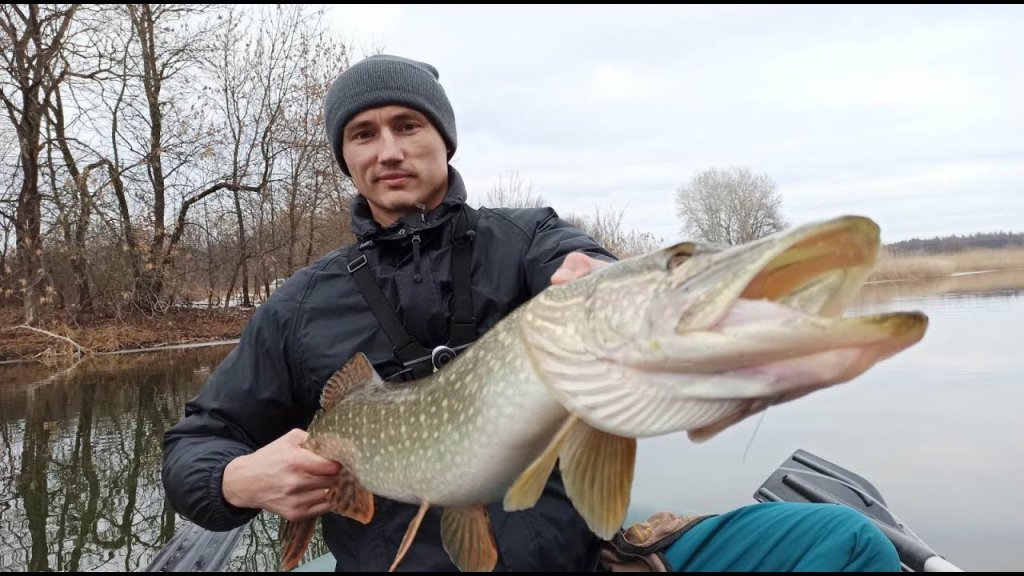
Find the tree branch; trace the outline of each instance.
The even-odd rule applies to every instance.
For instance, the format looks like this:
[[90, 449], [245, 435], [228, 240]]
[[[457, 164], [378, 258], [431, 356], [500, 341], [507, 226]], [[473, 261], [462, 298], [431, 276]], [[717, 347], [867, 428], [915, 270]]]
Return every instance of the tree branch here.
[[210, 195], [222, 189], [226, 189], [237, 192], [242, 191], [258, 192], [262, 189], [258, 186], [244, 186], [225, 182], [221, 182], [214, 185], [184, 201], [178, 213], [177, 219], [173, 233], [164, 255], [163, 262], [165, 266], [170, 264], [172, 251], [181, 238], [185, 227], [185, 220], [190, 207]]
[[85, 348], [69, 338], [41, 329], [24, 324], [21, 324], [16, 326], [5, 328], [1, 331], [11, 331], [19, 329], [24, 329], [36, 332], [68, 342], [76, 349], [76, 357], [92, 353], [92, 350]]

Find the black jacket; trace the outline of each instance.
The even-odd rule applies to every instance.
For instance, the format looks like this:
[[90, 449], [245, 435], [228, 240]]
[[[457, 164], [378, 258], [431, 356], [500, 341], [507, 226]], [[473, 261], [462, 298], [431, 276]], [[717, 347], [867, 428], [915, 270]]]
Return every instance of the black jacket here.
[[[240, 342], [211, 375], [204, 389], [186, 405], [185, 417], [165, 433], [163, 480], [167, 494], [176, 511], [197, 524], [211, 530], [228, 530], [251, 520], [259, 511], [232, 507], [222, 498], [221, 479], [228, 461], [262, 447], [295, 427], [306, 428], [318, 407], [318, 398], [326, 379], [357, 352], [364, 352], [384, 378], [399, 369], [390, 344], [346, 268], [356, 253], [350, 245], [297, 272], [258, 309], [245, 328]], [[449, 192], [441, 205], [426, 215], [408, 216], [383, 231], [372, 219], [368, 206], [360, 196], [355, 204], [353, 224], [373, 272], [409, 333], [428, 349], [448, 341], [449, 302], [453, 291], [450, 277], [453, 218], [462, 208], [466, 195], [460, 175], [449, 168]], [[483, 334], [509, 312], [545, 288], [566, 254], [579, 250], [606, 261], [614, 258], [589, 237], [562, 221], [552, 209], [480, 209], [478, 215], [472, 266], [472, 296], [478, 334]], [[555, 473], [534, 509], [505, 514], [498, 502], [488, 509], [499, 550], [499, 570], [589, 570], [595, 567], [600, 541], [591, 533], [566, 496], [560, 478]], [[375, 516], [367, 526], [331, 513], [322, 517], [325, 538], [341, 570], [387, 570], [417, 507], [375, 496]], [[455, 570], [440, 542], [439, 508], [431, 508], [400, 568], [404, 570]], [[421, 236], [420, 262], [415, 262], [410, 237]]]

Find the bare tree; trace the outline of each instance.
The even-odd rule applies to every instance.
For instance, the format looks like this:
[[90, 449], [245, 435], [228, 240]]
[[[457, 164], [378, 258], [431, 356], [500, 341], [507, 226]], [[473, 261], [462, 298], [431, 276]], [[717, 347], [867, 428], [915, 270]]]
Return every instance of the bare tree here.
[[[322, 113], [324, 97], [336, 75], [349, 66], [348, 48], [342, 43], [332, 40], [320, 21], [316, 21], [307, 29], [303, 30], [300, 36], [305, 64], [299, 68], [294, 91], [296, 96], [290, 101], [282, 135], [286, 147], [284, 157], [285, 172], [284, 201], [280, 203], [286, 207], [288, 244], [285, 259], [285, 273], [290, 275], [300, 264], [308, 264], [312, 256], [316, 226], [316, 215], [321, 212], [320, 205], [330, 202], [330, 189], [351, 188], [351, 181], [340, 172], [326, 138]], [[302, 260], [299, 259], [300, 243], [304, 243]], [[339, 222], [346, 230], [349, 226], [349, 222]], [[306, 231], [302, 230], [304, 219]]]
[[41, 223], [41, 193], [39, 187], [41, 126], [53, 92], [68, 72], [62, 57], [62, 48], [79, 5], [4, 4], [0, 8], [0, 50], [3, 60], [0, 82], [0, 98], [8, 118], [16, 128], [20, 148], [19, 169], [22, 181], [18, 197], [15, 226], [18, 245], [17, 253], [24, 293], [23, 301], [25, 324], [32, 325], [39, 320], [42, 286], [45, 276], [42, 254]]
[[176, 227], [167, 241], [166, 216], [171, 173], [184, 164], [173, 164], [175, 143], [172, 134], [165, 134], [165, 123], [170, 120], [168, 110], [176, 110], [164, 91], [165, 87], [178, 77], [186, 75], [198, 59], [208, 33], [203, 25], [197, 30], [189, 30], [185, 25], [185, 17], [202, 14], [207, 9], [172, 5], [131, 4], [126, 6], [138, 46], [137, 60], [146, 103], [145, 118], [148, 124], [148, 138], [142, 140], [149, 184], [151, 188], [152, 227], [153, 231], [146, 273], [139, 280], [137, 288], [144, 304], [152, 306], [162, 291], [166, 268], [172, 263], [175, 245], [181, 234], [188, 208], [208, 195], [222, 188], [236, 190], [240, 187], [235, 182], [222, 182], [192, 196], [182, 202]]
[[18, 188], [16, 181], [18, 149], [17, 139], [12, 127], [5, 123], [0, 122], [0, 233], [2, 237], [0, 244], [0, 302], [5, 302], [13, 291], [13, 277], [8, 261], [8, 253], [11, 246], [11, 234], [14, 230], [16, 219], [17, 194]]
[[[231, 182], [237, 184], [256, 170], [257, 138], [267, 120], [264, 115], [266, 111], [260, 102], [270, 94], [257, 92], [256, 79], [260, 69], [273, 62], [263, 62], [263, 37], [251, 38], [243, 32], [250, 23], [240, 11], [232, 10], [227, 14], [225, 26], [215, 34], [217, 59], [212, 66], [220, 99], [218, 103], [227, 138]], [[241, 194], [236, 190], [232, 196], [237, 230], [238, 256], [228, 288], [229, 295], [234, 289], [236, 280], [241, 273], [242, 287], [242, 305], [251, 306], [248, 278], [248, 264], [250, 254], [246, 215]]]
[[518, 171], [513, 170], [506, 175], [499, 178], [487, 195], [486, 204], [489, 207], [532, 208], [547, 206], [547, 201], [540, 195], [534, 195], [532, 191], [532, 184], [521, 177]]
[[691, 238], [722, 244], [740, 244], [766, 236], [789, 226], [781, 214], [781, 197], [778, 193], [774, 181], [766, 174], [754, 174], [751, 169], [744, 167], [731, 167], [727, 169], [713, 168], [697, 173], [689, 183], [677, 189], [676, 198], [677, 214], [683, 222], [682, 231]]
[[[66, 252], [74, 286], [74, 292], [71, 307], [65, 304], [64, 308], [72, 308], [75, 313], [89, 310], [91, 306], [91, 290], [89, 282], [86, 239], [88, 234], [98, 191], [90, 188], [90, 173], [105, 166], [105, 160], [98, 160], [80, 169], [67, 132], [67, 120], [72, 114], [65, 108], [60, 86], [56, 86], [46, 119], [49, 145], [47, 149], [49, 156], [49, 176], [53, 202], [58, 210], [57, 226], [62, 234], [63, 242], [58, 251]], [[58, 176], [58, 168], [66, 171], [67, 181], [62, 183]], [[54, 147], [61, 156], [60, 163], [53, 158]], [[63, 298], [63, 292], [57, 289], [57, 298]]]
[[214, 5], [4, 5], [0, 11], [0, 148], [0, 298], [25, 304], [26, 320], [40, 319], [39, 305], [53, 301], [52, 310], [77, 316], [91, 304], [97, 312], [122, 314], [160, 310], [178, 297], [220, 300], [238, 284], [244, 301], [260, 292], [269, 295], [271, 283], [347, 240], [353, 187], [337, 167], [323, 132], [322, 100], [332, 80], [348, 66], [348, 47], [332, 38], [321, 13], [293, 7], [268, 8], [257, 21], [240, 21]]
[[[570, 213], [564, 216], [565, 220], [595, 239], [600, 244], [621, 259], [653, 250], [659, 242], [651, 233], [634, 230], [627, 231], [623, 229], [622, 222], [625, 213], [624, 209], [610, 210], [596, 207], [593, 216]], [[532, 184], [523, 178], [518, 171], [514, 170], [501, 177], [489, 192], [485, 204], [489, 207], [520, 208], [538, 208], [550, 205], [542, 195], [533, 193]]]
[[565, 220], [580, 229], [593, 238], [601, 245], [621, 259], [646, 253], [656, 249], [662, 242], [651, 233], [635, 230], [624, 231], [622, 223], [625, 213], [625, 208], [608, 210], [596, 207], [593, 216], [582, 215], [571, 213], [565, 216]]

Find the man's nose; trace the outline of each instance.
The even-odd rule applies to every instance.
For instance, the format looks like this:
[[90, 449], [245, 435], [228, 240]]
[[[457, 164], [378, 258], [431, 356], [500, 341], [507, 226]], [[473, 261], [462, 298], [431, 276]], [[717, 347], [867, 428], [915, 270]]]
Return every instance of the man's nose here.
[[399, 142], [395, 134], [388, 130], [381, 132], [380, 143], [380, 147], [378, 151], [378, 160], [383, 163], [391, 163], [403, 160], [405, 158]]

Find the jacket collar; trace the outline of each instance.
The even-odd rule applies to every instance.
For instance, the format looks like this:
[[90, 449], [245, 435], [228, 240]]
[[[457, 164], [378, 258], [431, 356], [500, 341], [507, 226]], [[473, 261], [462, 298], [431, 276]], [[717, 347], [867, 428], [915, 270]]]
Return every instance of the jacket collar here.
[[445, 197], [437, 207], [422, 214], [411, 214], [401, 218], [391, 225], [384, 228], [374, 220], [368, 203], [363, 195], [358, 195], [353, 203], [352, 230], [361, 243], [370, 240], [381, 241], [408, 239], [412, 233], [435, 228], [452, 218], [466, 202], [467, 193], [461, 175], [449, 164], [448, 169], [448, 178], [449, 186]]

